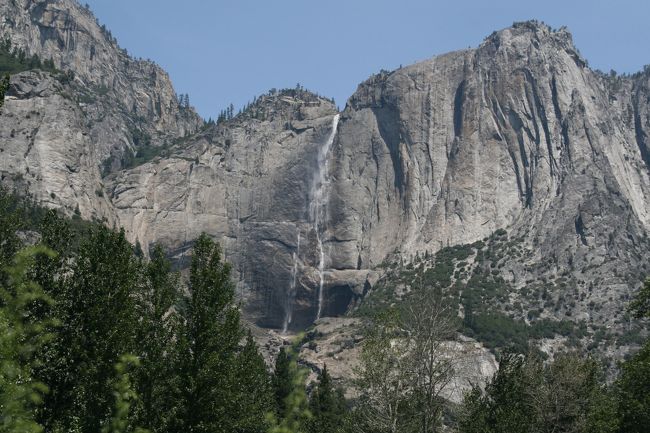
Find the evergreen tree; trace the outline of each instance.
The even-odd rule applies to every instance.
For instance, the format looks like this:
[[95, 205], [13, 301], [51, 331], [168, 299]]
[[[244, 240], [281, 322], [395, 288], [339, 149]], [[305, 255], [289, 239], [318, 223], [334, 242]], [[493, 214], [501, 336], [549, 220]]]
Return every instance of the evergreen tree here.
[[577, 355], [558, 355], [553, 362], [546, 364], [536, 357], [511, 354], [506, 354], [500, 362], [499, 370], [483, 391], [479, 388], [474, 389], [466, 398], [460, 421], [460, 432], [466, 433], [511, 432], [543, 432], [612, 433], [617, 423], [603, 417], [603, 409], [612, 414], [607, 408], [611, 399], [604, 391], [598, 365], [590, 360], [583, 360]]
[[237, 412], [230, 415], [236, 419], [233, 432], [241, 433], [265, 433], [268, 428], [266, 414], [273, 409], [273, 397], [270, 378], [264, 360], [260, 354], [252, 335], [249, 330], [244, 346], [236, 359], [236, 369], [235, 373], [237, 386], [236, 401], [232, 402]]
[[525, 370], [525, 357], [521, 355], [508, 353], [503, 355], [496, 374], [483, 393], [479, 388], [475, 388], [465, 399], [464, 409], [460, 422], [460, 432], [467, 433], [483, 433], [492, 432], [497, 433], [524, 432], [532, 432], [533, 420], [531, 415], [533, 411], [530, 401], [527, 397], [530, 388]]
[[53, 255], [51, 251], [43, 247], [32, 247], [18, 253], [12, 266], [7, 269], [8, 283], [0, 285], [0, 432], [5, 433], [15, 432], [36, 433], [41, 432], [44, 428], [35, 420], [36, 406], [42, 404], [42, 397], [48, 390], [47, 386], [33, 376], [33, 369], [38, 366], [37, 353], [52, 336], [48, 330], [49, 324], [30, 314], [35, 303], [52, 304], [52, 299], [45, 294], [39, 286], [28, 278], [28, 270], [36, 254]]
[[346, 404], [345, 399], [341, 390], [333, 386], [331, 378], [327, 370], [327, 366], [324, 366], [318, 377], [318, 382], [311, 395], [309, 407], [313, 417], [311, 421], [309, 431], [312, 433], [335, 433], [341, 431], [346, 412]]
[[618, 401], [620, 424], [620, 433], [636, 433], [647, 432], [650, 427], [650, 342], [647, 342], [640, 351], [629, 360], [625, 362], [621, 365], [621, 374], [617, 384], [619, 396]]
[[185, 366], [187, 390], [185, 420], [185, 428], [189, 431], [200, 433], [211, 433], [217, 431], [235, 431], [237, 409], [233, 407], [237, 400], [236, 356], [243, 333], [241, 328], [239, 311], [234, 304], [234, 286], [230, 279], [230, 266], [221, 260], [221, 248], [203, 233], [196, 241], [191, 264], [189, 284], [190, 296], [187, 314], [186, 337], [188, 351], [186, 355]]
[[23, 221], [21, 213], [18, 208], [16, 196], [7, 192], [4, 188], [0, 187], [0, 285], [3, 281], [2, 273], [4, 273], [6, 267], [11, 266], [15, 253], [21, 248], [21, 242], [16, 233], [23, 225]]
[[309, 410], [309, 401], [306, 393], [305, 386], [306, 372], [300, 368], [292, 355], [288, 353], [287, 357], [289, 361], [287, 369], [290, 386], [288, 394], [284, 400], [282, 412], [277, 416], [272, 413], [268, 413], [268, 419], [271, 426], [268, 433], [307, 433], [310, 421], [312, 416]]
[[0, 107], [1, 109], [4, 104], [4, 100], [5, 94], [9, 87], [9, 83], [10, 79], [8, 74], [1, 78], [0, 80]]
[[[31, 273], [35, 281], [42, 286], [46, 293], [55, 299], [59, 299], [63, 291], [61, 275], [64, 275], [69, 267], [69, 262], [72, 255], [72, 244], [74, 237], [69, 223], [63, 218], [59, 216], [55, 210], [48, 210], [43, 219], [39, 228], [42, 244], [57, 253], [54, 257], [48, 256], [41, 256], [37, 257], [34, 264], [31, 269]], [[57, 304], [54, 308], [58, 308]]]
[[[621, 372], [616, 384], [618, 395], [618, 411], [621, 433], [626, 432], [634, 433], [647, 432], [650, 425], [650, 340], [648, 340], [637, 354], [627, 361], [621, 364]], [[644, 285], [630, 305], [630, 308], [638, 318], [650, 318], [650, 279], [647, 279]]]
[[133, 248], [126, 240], [123, 232], [116, 233], [104, 227], [95, 227], [81, 244], [73, 265], [66, 275], [61, 275], [63, 288], [58, 299], [57, 313], [63, 322], [50, 349], [51, 363], [47, 380], [52, 389], [48, 402], [48, 410], [45, 415], [48, 429], [94, 433], [101, 431], [101, 426], [110, 416], [113, 404], [112, 393], [113, 367], [123, 353], [133, 353], [135, 346], [134, 333], [138, 326], [135, 311], [135, 290], [138, 284], [139, 262], [133, 255]]
[[635, 297], [635, 298], [630, 304], [629, 308], [633, 313], [635, 317], [640, 318], [647, 317], [645, 318], [650, 318], [650, 279], [647, 279], [642, 287]]
[[286, 412], [286, 400], [292, 390], [293, 386], [290, 369], [290, 362], [289, 355], [283, 346], [281, 348], [275, 362], [275, 366], [272, 381], [273, 390], [275, 398], [276, 413], [279, 417]]
[[171, 263], [166, 259], [163, 249], [157, 245], [153, 250], [151, 260], [143, 266], [144, 275], [137, 308], [140, 321], [137, 332], [141, 365], [135, 372], [137, 389], [141, 399], [139, 414], [139, 424], [145, 426], [153, 432], [167, 432], [183, 408], [180, 378], [178, 372], [180, 359], [175, 341], [180, 329], [181, 322], [174, 308], [177, 303], [180, 283], [179, 274], [171, 272]]

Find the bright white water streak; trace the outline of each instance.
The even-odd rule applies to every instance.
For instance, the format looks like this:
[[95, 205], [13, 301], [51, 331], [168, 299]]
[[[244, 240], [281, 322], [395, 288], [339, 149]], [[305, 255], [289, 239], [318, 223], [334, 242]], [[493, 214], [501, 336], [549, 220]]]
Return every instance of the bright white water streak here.
[[299, 259], [300, 251], [301, 235], [299, 230], [297, 236], [297, 246], [296, 251], [292, 254], [293, 264], [290, 286], [285, 307], [285, 315], [282, 332], [286, 333], [290, 324], [292, 320], [293, 304], [295, 296], [296, 289]]
[[324, 144], [319, 150], [317, 158], [317, 166], [312, 187], [312, 201], [310, 204], [310, 211], [314, 230], [316, 234], [319, 253], [319, 263], [318, 267], [319, 277], [318, 304], [316, 320], [321, 317], [323, 300], [324, 273], [325, 261], [326, 259], [322, 240], [321, 225], [324, 218], [327, 214], [326, 209], [328, 198], [327, 196], [329, 179], [328, 154], [336, 136], [340, 114], [338, 114], [333, 117], [330, 135]]

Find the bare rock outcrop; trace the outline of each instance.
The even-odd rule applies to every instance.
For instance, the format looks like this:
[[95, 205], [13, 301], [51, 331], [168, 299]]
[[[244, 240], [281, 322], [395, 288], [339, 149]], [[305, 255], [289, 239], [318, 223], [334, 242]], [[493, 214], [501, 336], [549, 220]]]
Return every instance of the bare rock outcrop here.
[[[134, 145], [132, 131], [128, 131], [129, 127], [138, 128], [150, 135], [154, 141], [181, 137], [197, 130], [203, 123], [193, 110], [180, 108], [176, 93], [166, 72], [152, 61], [132, 59], [105, 27], [101, 25], [91, 12], [74, 0], [7, 0], [0, 2], [0, 36], [10, 39], [15, 48], [23, 49], [29, 56], [35, 55], [44, 60], [51, 59], [57, 68], [64, 71], [72, 71], [86, 98], [81, 98], [87, 115], [94, 124], [91, 136], [100, 148], [102, 159], [107, 158], [112, 152], [122, 155], [125, 145]], [[97, 104], [95, 100], [107, 101], [111, 104]]]
[[[208, 126], [185, 103], [180, 105], [167, 74], [152, 62], [131, 59], [87, 9], [72, 0], [0, 0], [0, 33], [29, 54], [52, 60], [61, 74], [29, 71], [14, 75], [0, 118], [0, 173], [4, 181], [29, 191], [39, 202], [123, 227], [146, 250], [154, 243], [164, 243], [183, 267], [193, 239], [204, 231], [219, 240], [234, 268], [247, 315], [262, 327], [303, 329], [320, 316], [338, 316], [352, 310], [378, 279], [377, 266], [392, 256], [408, 262], [418, 253], [432, 253], [450, 245], [473, 243], [503, 228], [526, 251], [497, 269], [517, 291], [535, 279], [561, 276], [571, 279], [574, 319], [589, 318], [608, 325], [621, 320], [615, 316], [647, 270], [650, 211], [649, 145], [650, 117], [650, 71], [627, 76], [606, 75], [590, 69], [565, 29], [555, 30], [536, 22], [519, 23], [489, 36], [479, 47], [446, 54], [390, 72], [383, 71], [361, 84], [340, 114], [332, 102], [300, 88], [265, 94], [239, 116]], [[597, 314], [588, 307], [595, 299], [605, 304]]]

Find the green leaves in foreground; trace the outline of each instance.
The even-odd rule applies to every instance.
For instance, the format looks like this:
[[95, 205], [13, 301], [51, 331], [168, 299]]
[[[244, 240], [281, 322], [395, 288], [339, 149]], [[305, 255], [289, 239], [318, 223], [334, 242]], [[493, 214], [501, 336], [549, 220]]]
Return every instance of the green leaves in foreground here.
[[5, 287], [0, 288], [0, 432], [17, 432], [34, 433], [44, 430], [35, 420], [35, 410], [42, 402], [42, 396], [48, 392], [48, 386], [32, 377], [32, 371], [37, 363], [36, 352], [53, 337], [48, 328], [57, 324], [53, 321], [41, 319], [31, 311], [38, 305], [49, 305], [53, 300], [45, 294], [39, 285], [30, 280], [27, 273], [36, 255], [40, 254], [52, 257], [54, 253], [43, 247], [31, 247], [21, 251], [15, 256], [13, 264], [7, 268], [8, 282]]
[[130, 372], [134, 369], [140, 367], [140, 361], [136, 356], [130, 355], [123, 355], [115, 366], [115, 370], [117, 378], [114, 387], [115, 404], [113, 415], [109, 423], [104, 426], [101, 433], [128, 433], [132, 432], [139, 433], [148, 433], [148, 431], [138, 428], [131, 427], [129, 417], [132, 405], [136, 402], [138, 398], [137, 394], [133, 388], [131, 381]]
[[285, 351], [281, 349], [280, 357], [276, 363], [276, 369], [273, 380], [277, 402], [277, 414], [269, 412], [267, 416], [267, 421], [270, 425], [269, 433], [308, 433], [308, 421], [313, 417], [309, 408], [309, 401], [305, 389], [305, 380], [308, 373], [296, 363], [297, 356], [294, 350]]

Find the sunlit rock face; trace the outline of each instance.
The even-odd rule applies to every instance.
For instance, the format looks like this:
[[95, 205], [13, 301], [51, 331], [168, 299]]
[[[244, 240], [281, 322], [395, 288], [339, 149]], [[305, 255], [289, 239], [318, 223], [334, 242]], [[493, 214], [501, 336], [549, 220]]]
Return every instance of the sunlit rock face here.
[[[370, 289], [378, 276], [376, 269], [389, 256], [409, 258], [447, 246], [477, 241], [502, 228], [528, 250], [526, 258], [514, 259], [498, 271], [517, 289], [534, 279], [567, 273], [576, 284], [572, 318], [612, 323], [644, 271], [650, 210], [648, 169], [649, 97], [649, 72], [623, 77], [607, 76], [590, 69], [573, 44], [569, 33], [529, 21], [492, 34], [477, 48], [450, 53], [390, 72], [379, 72], [360, 85], [341, 113], [330, 100], [297, 88], [263, 95], [241, 114], [214, 125], [205, 125], [192, 109], [180, 103], [166, 73], [151, 62], [131, 59], [85, 9], [72, 0], [26, 1], [0, 0], [0, 31], [28, 53], [53, 60], [58, 69], [74, 72], [74, 77], [31, 71], [15, 75], [0, 117], [1, 171], [3, 182], [28, 190], [39, 202], [124, 228], [129, 238], [147, 250], [157, 242], [170, 248], [179, 266], [188, 265], [191, 241], [204, 231], [222, 243], [225, 257], [230, 261], [247, 316], [262, 326], [288, 330], [305, 328], [318, 317], [343, 315]], [[134, 163], [130, 156], [143, 154], [143, 148], [151, 155]], [[594, 300], [604, 305], [596, 312], [587, 307]]]
[[[172, 247], [179, 261], [185, 260], [185, 251], [199, 234], [206, 232], [221, 240], [226, 256], [234, 265], [234, 273], [241, 283], [241, 293], [247, 299], [246, 310], [263, 326], [282, 328], [305, 327], [317, 316], [321, 274], [326, 284], [332, 278], [329, 272], [319, 272], [321, 259], [319, 238], [325, 231], [327, 177], [316, 175], [324, 161], [317, 156], [332, 137], [336, 109], [332, 103], [307, 92], [299, 91], [264, 96], [247, 112], [233, 119], [212, 127], [196, 136], [174, 154], [111, 177], [112, 199], [122, 225], [143, 245], [160, 242]], [[349, 287], [345, 285], [348, 295], [335, 312], [328, 303], [322, 311], [327, 314], [344, 313], [352, 297]], [[349, 286], [363, 285], [367, 271], [347, 277]], [[314, 222], [314, 207], [318, 208], [320, 225]]]
[[[332, 154], [332, 185], [328, 231], [331, 265], [335, 269], [373, 269], [395, 250], [407, 259], [425, 251], [433, 252], [444, 246], [474, 242], [503, 227], [529, 251], [524, 259], [513, 258], [501, 273], [515, 288], [540, 278], [565, 276], [576, 283], [576, 289], [566, 289], [574, 318], [613, 323], [621, 318], [623, 304], [644, 274], [649, 219], [648, 140], [648, 71], [629, 77], [613, 77], [592, 71], [577, 51], [567, 30], [554, 31], [546, 26], [530, 21], [492, 34], [478, 48], [451, 53], [391, 72], [378, 74], [359, 86], [342, 114]], [[587, 303], [601, 304], [600, 311], [591, 311]]]
[[104, 190], [102, 175], [120, 169], [126, 159], [145, 147], [156, 148], [168, 145], [200, 128], [204, 123], [193, 110], [180, 104], [167, 73], [153, 62], [133, 59], [117, 43], [107, 30], [98, 24], [91, 12], [72, 0], [1, 0], [0, 5], [0, 38], [10, 40], [13, 49], [23, 50], [28, 57], [37, 56], [43, 61], [51, 60], [60, 73], [30, 71], [14, 74], [1, 116], [0, 141], [4, 147], [0, 169], [4, 182], [27, 190], [38, 200], [50, 206], [75, 211], [85, 218], [104, 218], [111, 224], [117, 220]]

